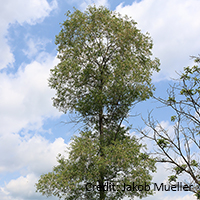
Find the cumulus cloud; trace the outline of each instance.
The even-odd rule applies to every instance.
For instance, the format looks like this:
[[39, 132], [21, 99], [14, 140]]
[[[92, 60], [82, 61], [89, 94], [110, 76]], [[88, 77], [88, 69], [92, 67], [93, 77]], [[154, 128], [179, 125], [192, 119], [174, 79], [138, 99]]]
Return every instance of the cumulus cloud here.
[[59, 62], [56, 58], [45, 53], [41, 53], [38, 59], [25, 66], [23, 65], [20, 67], [16, 74], [12, 74], [0, 73], [0, 111], [0, 125], [1, 127], [0, 134], [3, 134], [5, 132], [18, 132], [22, 127], [26, 128], [29, 126], [33, 126], [33, 129], [41, 127], [42, 121], [45, 117], [57, 117], [61, 115], [52, 105], [51, 97], [53, 96], [54, 92], [48, 86], [48, 81], [50, 69]]
[[6, 155], [0, 157], [0, 173], [9, 172], [14, 172], [20, 170], [21, 174], [25, 175], [28, 173], [34, 172], [34, 174], [39, 175], [48, 171], [51, 171], [53, 165], [56, 165], [56, 158], [60, 152], [62, 155], [66, 149], [67, 145], [64, 143], [64, 139], [60, 138], [55, 139], [55, 141], [51, 143], [47, 140], [41, 136], [37, 134], [31, 137], [30, 133], [23, 137], [18, 134], [8, 133], [0, 137], [0, 151]]
[[28, 175], [24, 177], [22, 176], [15, 180], [11, 180], [6, 186], [6, 189], [4, 189], [4, 193], [8, 194], [7, 195], [11, 193], [14, 198], [21, 197], [23, 193], [24, 198], [29, 199], [31, 197], [36, 196], [32, 187], [37, 180], [37, 177], [33, 174], [28, 174]]
[[[54, 92], [48, 86], [48, 81], [50, 69], [58, 63], [58, 59], [51, 55], [43, 51], [41, 52], [48, 41], [38, 39], [29, 36], [25, 39], [27, 40], [28, 50], [24, 50], [25, 55], [30, 58], [35, 58], [29, 63], [23, 63], [14, 74], [1, 71], [0, 76], [0, 128], [0, 150], [1, 154], [0, 161], [0, 173], [7, 178], [4, 186], [1, 178], [0, 196], [2, 200], [46, 199], [39, 194], [35, 194], [35, 189], [34, 185], [41, 174], [52, 170], [52, 167], [57, 164], [56, 158], [59, 153], [63, 154], [67, 146], [62, 138], [56, 138], [52, 143], [37, 133], [43, 131], [43, 124], [45, 119], [57, 117], [61, 115], [52, 105], [51, 97], [54, 96]], [[50, 4], [48, 0], [36, 0], [32, 1], [20, 0], [13, 1], [9, 0], [1, 3], [0, 12], [0, 43], [1, 47], [0, 52], [0, 70], [5, 68], [13, 64], [15, 59], [11, 49], [7, 42], [7, 35], [9, 26], [15, 23], [22, 25], [26, 23], [32, 25], [41, 22], [44, 18], [48, 16], [51, 11], [57, 7], [57, 0], [51, 0]], [[8, 173], [14, 173], [19, 175], [18, 178], [14, 177]]]
[[[42, 199], [46, 199], [46, 197], [42, 196], [39, 194], [35, 192], [35, 186], [34, 186], [38, 179], [39, 178], [35, 175], [33, 174], [29, 174], [26, 176], [21, 176], [18, 178], [14, 180], [12, 180], [7, 184], [6, 184], [5, 188], [1, 188], [0, 192], [1, 198], [3, 200], [22, 200], [22, 197], [27, 200], [32, 199], [38, 199], [36, 200]], [[51, 200], [55, 200], [57, 198], [53, 197], [50, 197], [47, 199]]]
[[17, 22], [21, 24], [25, 23], [26, 22], [30, 24], [34, 24], [43, 19], [44, 19], [44, 17], [48, 16], [51, 11], [57, 7], [57, 2], [56, 0], [52, 0], [49, 4], [47, 0], [37, 0], [31, 1], [21, 0], [11, 1], [13, 0], [9, 0], [7, 1], [2, 2], [0, 10], [0, 15], [1, 21], [5, 22], [6, 23], [13, 23]]
[[161, 72], [153, 77], [155, 81], [177, 77], [175, 70], [179, 72], [185, 67], [189, 65], [194, 64], [188, 56], [196, 55], [200, 53], [200, 37], [199, 39], [200, 26], [198, 25], [200, 22], [200, 13], [198, 9], [200, 5], [200, 1], [196, 0], [167, 0], [163, 1], [151, 0], [143, 0], [141, 1], [135, 1], [130, 5], [124, 6], [123, 3], [117, 6], [116, 10], [124, 15], [126, 14], [134, 19], [138, 24], [138, 28], [140, 28], [144, 33], [149, 32], [153, 39], [154, 47], [153, 52], [156, 57], [160, 58], [161, 62]]
[[62, 115], [52, 105], [51, 97], [54, 96], [54, 91], [49, 88], [47, 79], [49, 78], [50, 68], [58, 64], [58, 59], [45, 52], [37, 53], [37, 59], [28, 64], [22, 64], [15, 74], [0, 73], [0, 124], [0, 152], [3, 152], [0, 158], [0, 174], [17, 173], [22, 175], [16, 179], [12, 179], [3, 186], [1, 188], [0, 193], [1, 199], [6, 200], [15, 199], [13, 200], [32, 199], [45, 199], [45, 197], [40, 197], [40, 194], [35, 194], [35, 190], [34, 185], [42, 174], [51, 171], [53, 166], [57, 164], [56, 158], [59, 153], [66, 155], [65, 151], [67, 146], [65, 143], [63, 138], [57, 138], [52, 143], [40, 135], [42, 128], [45, 119], [56, 118]]
[[6, 36], [9, 25], [14, 23], [25, 24], [23, 23], [34, 24], [40, 22], [47, 16], [48, 16], [51, 11], [57, 7], [57, 2], [56, 0], [52, 0], [49, 4], [47, 0], [36, 0], [32, 1], [22, 0], [16, 0], [14, 1], [10, 0], [6, 0], [8, 1], [3, 1], [1, 2], [0, 13], [0, 47], [1, 45], [0, 52], [0, 69], [6, 68], [8, 64], [13, 64], [14, 60], [15, 60], [11, 50], [7, 42]]
[[[4, 37], [2, 32], [0, 32], [0, 46], [1, 44], [0, 53], [0, 70], [7, 67], [8, 64], [12, 65], [12, 62], [13, 64], [15, 60], [13, 54], [11, 52], [10, 48], [7, 44], [7, 42], [5, 38]], [[2, 31], [3, 27], [2, 29], [0, 24], [0, 28]]]
[[[65, 151], [67, 146], [64, 142], [64, 139], [60, 138], [55, 139], [55, 141], [51, 143], [39, 135], [35, 135], [32, 137], [27, 135], [24, 137], [22, 137], [18, 134], [7, 134], [0, 137], [0, 151], [6, 155], [0, 157], [0, 173], [5, 172], [11, 172], [19, 170], [22, 175], [16, 179], [12, 179], [7, 183], [5, 183], [5, 186], [0, 188], [0, 193], [1, 199], [12, 199], [16, 200], [23, 199], [38, 199], [41, 195], [35, 193], [35, 189], [34, 185], [38, 180], [40, 175], [47, 172], [52, 171], [53, 166], [57, 165], [56, 157], [60, 154], [67, 156]], [[41, 199], [45, 199], [43, 196]]]

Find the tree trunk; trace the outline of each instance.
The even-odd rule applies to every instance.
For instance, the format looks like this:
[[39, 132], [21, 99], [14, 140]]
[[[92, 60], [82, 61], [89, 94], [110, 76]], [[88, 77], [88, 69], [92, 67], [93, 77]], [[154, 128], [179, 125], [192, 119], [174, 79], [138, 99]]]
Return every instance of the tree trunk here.
[[[100, 103], [101, 107], [99, 111], [99, 128], [100, 150], [100, 158], [103, 157], [104, 157], [103, 148], [104, 144], [104, 140], [103, 125], [103, 106], [101, 101]], [[100, 175], [99, 179], [100, 191], [100, 195], [99, 200], [104, 200], [106, 196], [105, 193], [104, 189], [103, 191], [104, 179], [104, 168], [102, 165], [99, 170]], [[103, 78], [101, 78], [100, 85], [100, 89], [102, 95], [103, 92]], [[103, 70], [102, 65], [100, 68], [101, 72], [101, 76], [103, 76]], [[99, 100], [102, 101], [102, 99]]]

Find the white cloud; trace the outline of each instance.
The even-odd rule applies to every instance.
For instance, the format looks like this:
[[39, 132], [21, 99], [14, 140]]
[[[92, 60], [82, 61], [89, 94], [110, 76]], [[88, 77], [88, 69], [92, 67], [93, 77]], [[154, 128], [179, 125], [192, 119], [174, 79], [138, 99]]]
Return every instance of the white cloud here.
[[[57, 164], [56, 157], [59, 153], [63, 153], [67, 146], [62, 138], [56, 138], [55, 141], [51, 142], [36, 133], [43, 131], [42, 126], [45, 119], [62, 115], [52, 105], [51, 97], [54, 95], [54, 91], [49, 88], [47, 79], [49, 78], [50, 69], [58, 63], [58, 59], [45, 52], [39, 52], [39, 48], [42, 50], [47, 41], [43, 41], [33, 38], [27, 37], [28, 51], [23, 52], [30, 58], [36, 57], [35, 60], [28, 64], [23, 63], [19, 68], [15, 74], [8, 74], [4, 72], [0, 73], [0, 128], [0, 150], [1, 154], [0, 161], [0, 174], [5, 175], [11, 173], [19, 173], [21, 176], [8, 182], [4, 186], [0, 188], [0, 196], [2, 200], [45, 199], [41, 194], [36, 194], [34, 185], [41, 174], [52, 170], [52, 167]], [[47, 0], [34, 0], [30, 1], [22, 0], [8, 0], [1, 3], [0, 12], [0, 43], [1, 47], [0, 52], [0, 69], [6, 68], [9, 64], [13, 64], [15, 59], [11, 49], [7, 42], [7, 35], [9, 26], [15, 23], [22, 25], [27, 23], [32, 25], [42, 21], [57, 5], [57, 0], [52, 0], [50, 4]], [[31, 129], [33, 134], [28, 134]], [[7, 176], [7, 180], [13, 177]], [[19, 131], [23, 130], [20, 136]]]
[[[3, 152], [0, 158], [0, 173], [3, 174], [14, 173], [18, 172], [21, 176], [16, 179], [12, 179], [1, 188], [0, 195], [2, 200], [46, 199], [46, 197], [41, 197], [41, 194], [36, 194], [34, 185], [39, 178], [39, 175], [51, 171], [53, 166], [57, 164], [56, 158], [59, 153], [63, 154], [67, 146], [62, 138], [58, 138], [51, 142], [36, 133], [41, 133], [44, 120], [45, 119], [53, 117], [59, 117], [61, 114], [53, 107], [51, 98], [54, 94], [54, 91], [49, 88], [47, 79], [49, 78], [50, 69], [58, 63], [58, 59], [44, 52], [41, 53], [37, 55], [37, 59], [29, 64], [22, 64], [14, 75], [12, 74], [0, 73], [0, 124], [0, 152]], [[32, 130], [31, 134], [28, 132]]]
[[[4, 37], [3, 32], [0, 32], [0, 46], [1, 44], [0, 53], [0, 69], [6, 68], [5, 67], [9, 64], [15, 63], [14, 62], [15, 60], [13, 54], [11, 52], [10, 48], [7, 44], [7, 42], [5, 38]], [[2, 30], [3, 31], [1, 27], [1, 24], [0, 26], [0, 30]]]
[[41, 53], [38, 58], [38, 60], [24, 66], [22, 65], [19, 69], [15, 75], [3, 73], [0, 74], [0, 111], [0, 124], [1, 128], [0, 133], [1, 134], [9, 132], [17, 132], [21, 130], [21, 128], [27, 128], [31, 126], [33, 129], [41, 127], [43, 119], [47, 117], [57, 117], [61, 115], [52, 105], [51, 97], [54, 95], [54, 91], [49, 88], [47, 79], [49, 78], [50, 69], [58, 63], [57, 59], [45, 53]]
[[26, 43], [28, 48], [23, 50], [23, 53], [29, 58], [34, 58], [34, 56], [38, 56], [39, 52], [40, 51], [44, 51], [45, 49], [46, 44], [50, 42], [51, 41], [44, 38], [43, 39], [39, 38], [36, 38], [33, 36], [28, 35], [26, 39], [27, 41]]
[[10, 48], [7, 43], [7, 40], [5, 36], [6, 36], [9, 25], [13, 24], [14, 23], [18, 23], [22, 25], [23, 23], [34, 24], [40, 22], [47, 16], [48, 16], [51, 11], [57, 7], [57, 2], [56, 0], [52, 0], [49, 4], [47, 0], [33, 0], [29, 1], [25, 0], [6, 0], [8, 1], [3, 1], [1, 2], [0, 11], [0, 45], [1, 46], [0, 51], [0, 69], [6, 68], [8, 64], [13, 64], [14, 61], [14, 57]]
[[[25, 200], [32, 199], [46, 199], [46, 197], [42, 196], [41, 195], [41, 194], [35, 192], [36, 188], [35, 189], [35, 184], [37, 181], [39, 177], [38, 177], [33, 174], [29, 174], [26, 176], [21, 176], [15, 180], [11, 180], [8, 184], [6, 184], [5, 188], [1, 188], [0, 194], [2, 200], [20, 200], [27, 199]], [[55, 200], [58, 198], [52, 197], [47, 198], [50, 200]]]
[[156, 57], [160, 58], [161, 62], [161, 73], [154, 75], [154, 80], [158, 81], [164, 79], [168, 79], [171, 77], [177, 77], [175, 70], [179, 72], [186, 66], [192, 64], [192, 62], [188, 56], [197, 55], [200, 51], [200, 39], [199, 35], [200, 29], [199, 22], [200, 24], [200, 13], [198, 8], [200, 7], [200, 1], [196, 0], [166, 0], [162, 1], [152, 0], [143, 0], [139, 2], [135, 1], [131, 4], [133, 5], [124, 6], [121, 3], [115, 10], [132, 17], [138, 23], [138, 27], [144, 32], [149, 32], [152, 38], [153, 38], [154, 48], [153, 52]]
[[1, 21], [5, 21], [7, 23], [13, 23], [17, 22], [21, 24], [24, 24], [22, 23], [26, 22], [30, 24], [34, 24], [43, 19], [44, 19], [44, 17], [48, 16], [51, 11], [57, 7], [57, 2], [56, 0], [52, 0], [49, 4], [47, 0], [35, 0], [29, 1], [23, 0], [19, 0], [11, 1], [13, 0], [8, 0], [1, 3], [0, 14]]
[[7, 183], [5, 183], [5, 186], [0, 188], [0, 195], [2, 200], [5, 195], [5, 199], [13, 199], [17, 200], [26, 199], [39, 199], [40, 194], [35, 193], [36, 188], [34, 186], [38, 180], [40, 175], [47, 172], [52, 171], [53, 166], [57, 165], [57, 161], [56, 158], [60, 152], [63, 155], [68, 156], [65, 152], [67, 146], [62, 138], [57, 138], [54, 142], [50, 143], [49, 141], [38, 135], [31, 137], [27, 134], [24, 138], [17, 134], [7, 134], [0, 137], [0, 152], [4, 152], [4, 156], [1, 156], [0, 161], [0, 172], [16, 172], [18, 169], [22, 175], [16, 179], [12, 179]]
[[31, 135], [27, 134], [23, 137], [18, 134], [8, 133], [0, 137], [0, 152], [4, 152], [4, 156], [0, 156], [0, 173], [9, 172], [14, 172], [20, 170], [23, 175], [33, 172], [38, 175], [51, 170], [53, 165], [56, 165], [56, 158], [60, 152], [62, 155], [66, 149], [66, 144], [64, 143], [64, 139], [60, 138], [55, 139], [55, 141], [51, 143], [45, 139], [41, 136], [37, 134], [31, 137]]

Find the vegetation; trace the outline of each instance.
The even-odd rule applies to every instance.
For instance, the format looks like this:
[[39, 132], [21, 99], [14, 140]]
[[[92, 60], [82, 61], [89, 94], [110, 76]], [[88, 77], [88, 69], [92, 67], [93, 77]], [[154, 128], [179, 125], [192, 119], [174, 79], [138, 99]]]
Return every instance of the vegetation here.
[[[127, 118], [130, 110], [136, 103], [146, 100], [152, 96], [154, 88], [151, 82], [151, 78], [153, 71], [159, 71], [159, 60], [151, 58], [152, 41], [148, 34], [142, 34], [136, 27], [136, 22], [126, 16], [124, 17], [117, 13], [111, 11], [104, 7], [89, 6], [84, 13], [76, 9], [73, 13], [68, 12], [66, 21], [62, 25], [62, 29], [56, 37], [56, 42], [58, 48], [60, 63], [51, 70], [51, 75], [49, 81], [49, 86], [57, 92], [53, 100], [54, 106], [64, 113], [74, 112], [78, 118], [77, 121], [82, 121], [85, 125], [84, 130], [77, 136], [72, 139], [71, 145], [69, 151], [69, 158], [65, 158], [61, 156], [58, 159], [59, 165], [55, 167], [52, 172], [42, 175], [36, 186], [38, 191], [47, 196], [52, 195], [62, 198], [69, 199], [98, 199], [102, 200], [111, 199], [121, 199], [125, 196], [133, 197], [136, 196], [143, 197], [153, 192], [142, 190], [122, 191], [124, 184], [129, 185], [133, 182], [140, 184], [150, 183], [151, 179], [150, 172], [155, 172], [155, 162], [144, 152], [144, 145], [139, 144], [135, 137], [129, 135], [129, 128], [122, 125], [123, 121]], [[103, 188], [106, 183], [119, 185], [115, 190], [105, 191]], [[87, 183], [92, 183], [89, 185], [96, 185], [94, 191], [92, 188], [87, 191]]]
[[200, 183], [200, 163], [199, 159], [200, 139], [200, 68], [198, 65], [200, 62], [200, 57], [193, 57], [196, 64], [192, 67], [188, 67], [184, 68], [184, 72], [180, 76], [179, 83], [172, 86], [168, 92], [169, 96], [168, 99], [155, 98], [164, 105], [173, 109], [176, 115], [171, 116], [171, 121], [174, 122], [173, 132], [171, 132], [162, 127], [162, 126], [159, 122], [155, 120], [149, 115], [148, 121], [146, 121], [146, 125], [150, 127], [150, 131], [139, 130], [146, 137], [154, 141], [158, 148], [157, 148], [156, 152], [158, 162], [166, 162], [171, 164], [171, 168], [174, 174], [169, 177], [169, 182], [177, 181], [178, 176], [185, 174], [190, 178], [184, 183], [194, 186], [192, 190], [195, 194], [198, 200], [200, 197], [200, 189], [199, 191]]

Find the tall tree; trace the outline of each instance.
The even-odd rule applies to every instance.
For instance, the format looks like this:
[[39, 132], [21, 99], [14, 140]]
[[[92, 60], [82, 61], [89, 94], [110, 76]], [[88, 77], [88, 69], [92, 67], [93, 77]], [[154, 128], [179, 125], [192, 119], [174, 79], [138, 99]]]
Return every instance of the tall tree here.
[[146, 130], [139, 130], [144, 136], [155, 142], [157, 146], [156, 154], [158, 163], [159, 162], [171, 163], [172, 174], [169, 178], [169, 183], [175, 183], [180, 176], [184, 174], [188, 177], [187, 181], [184, 181], [186, 184], [193, 185], [192, 190], [197, 198], [200, 199], [200, 189], [199, 191], [200, 183], [200, 163], [199, 158], [200, 142], [200, 68], [198, 65], [200, 62], [200, 57], [193, 57], [196, 64], [192, 67], [185, 67], [183, 72], [180, 77], [177, 83], [170, 87], [170, 90], [168, 90], [168, 99], [158, 98], [154, 97], [164, 105], [168, 107], [171, 107], [175, 114], [171, 117], [171, 121], [174, 122], [173, 131], [168, 130], [163, 127], [157, 120], [155, 120], [149, 115], [146, 125], [150, 128], [150, 132]]
[[[51, 76], [49, 80], [49, 86], [57, 91], [56, 96], [53, 100], [54, 106], [64, 113], [69, 111], [74, 112], [86, 124], [87, 130], [78, 138], [74, 139], [72, 147], [68, 161], [58, 160], [61, 161], [60, 166], [69, 166], [71, 170], [78, 170], [79, 175], [85, 171], [91, 159], [96, 159], [92, 162], [93, 167], [90, 172], [83, 176], [76, 176], [75, 180], [72, 179], [73, 184], [84, 183], [88, 180], [93, 180], [93, 184], [98, 184], [102, 188], [106, 181], [113, 181], [120, 180], [121, 176], [128, 177], [124, 181], [128, 183], [137, 179], [138, 172], [141, 172], [141, 180], [148, 182], [151, 180], [148, 170], [140, 171], [144, 167], [135, 168], [140, 165], [135, 160], [132, 164], [133, 159], [143, 162], [140, 156], [143, 155], [145, 164], [149, 163], [149, 170], [154, 170], [154, 165], [152, 160], [145, 154], [140, 154], [141, 147], [134, 137], [130, 137], [128, 132], [129, 128], [122, 127], [122, 122], [126, 119], [132, 106], [137, 103], [151, 97], [154, 88], [151, 82], [151, 78], [153, 71], [159, 71], [159, 60], [151, 58], [152, 41], [148, 34], [142, 34], [136, 27], [136, 22], [126, 16], [124, 18], [118, 13], [113, 12], [104, 7], [89, 6], [84, 13], [76, 9], [73, 13], [67, 12], [67, 19], [62, 25], [62, 29], [56, 38], [56, 42], [58, 49], [60, 62], [55, 68], [51, 70]], [[37, 185], [38, 191], [48, 194], [54, 189], [44, 190], [51, 185], [48, 181], [49, 186], [45, 185], [45, 176], [43, 176]], [[100, 190], [97, 197], [102, 200], [110, 198], [106, 191]], [[133, 157], [129, 160], [120, 156], [124, 154], [128, 156], [129, 151]], [[77, 191], [72, 195], [76, 195], [76, 199], [81, 198], [83, 193], [79, 192], [80, 196]], [[118, 198], [122, 198], [124, 194], [117, 192]], [[90, 148], [94, 150], [95, 155], [90, 154]], [[149, 192], [144, 193], [139, 191], [139, 195], [143, 196]], [[66, 199], [71, 199], [69, 190]], [[83, 148], [86, 139], [88, 145]], [[118, 153], [113, 149], [119, 147]], [[84, 155], [78, 153], [78, 148]], [[56, 172], [62, 173], [59, 168]], [[133, 169], [136, 172], [130, 175]], [[81, 167], [77, 169], [76, 164]], [[132, 147], [128, 144], [135, 144]], [[121, 167], [119, 163], [124, 163]], [[81, 160], [85, 162], [81, 164]], [[92, 199], [96, 199], [95, 195]], [[95, 174], [96, 179], [92, 174]]]

